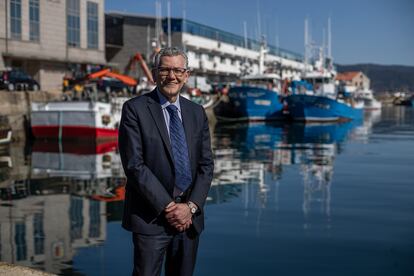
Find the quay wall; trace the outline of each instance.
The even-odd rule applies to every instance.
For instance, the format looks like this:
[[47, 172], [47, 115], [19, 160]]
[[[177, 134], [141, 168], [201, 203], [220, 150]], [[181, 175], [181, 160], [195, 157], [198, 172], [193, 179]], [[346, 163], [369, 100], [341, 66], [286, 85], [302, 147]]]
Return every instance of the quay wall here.
[[8, 119], [8, 123], [12, 130], [12, 136], [14, 141], [19, 140], [24, 140], [25, 136], [26, 127], [28, 122], [30, 118], [30, 107], [32, 102], [45, 102], [57, 100], [61, 99], [63, 93], [59, 92], [54, 92], [38, 91], [34, 92], [28, 91], [18, 91], [14, 92], [4, 91], [0, 91], [0, 116], [6, 116]]

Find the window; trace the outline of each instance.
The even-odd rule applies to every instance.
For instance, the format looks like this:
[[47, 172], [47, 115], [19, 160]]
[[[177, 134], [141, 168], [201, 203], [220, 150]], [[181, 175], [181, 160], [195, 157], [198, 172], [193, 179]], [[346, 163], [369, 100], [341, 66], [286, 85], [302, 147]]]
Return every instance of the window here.
[[98, 48], [98, 4], [96, 3], [91, 2], [87, 2], [87, 21], [88, 41], [88, 48], [94, 48], [94, 49]]
[[71, 197], [70, 202], [69, 214], [70, 216], [70, 235], [71, 241], [82, 238], [82, 231], [84, 223], [83, 210], [83, 199], [80, 197]]
[[224, 57], [220, 57], [220, 62], [223, 64], [227, 63], [226, 62], [226, 58]]
[[99, 238], [100, 234], [101, 221], [100, 214], [100, 202], [98, 201], [92, 200], [88, 202], [90, 202], [89, 209], [90, 220], [89, 229], [89, 237], [92, 238]]
[[27, 253], [26, 234], [26, 227], [24, 223], [19, 222], [15, 224], [15, 235], [14, 239], [16, 247], [16, 260], [19, 261], [26, 260], [27, 258]]
[[11, 34], [11, 38], [16, 39], [21, 39], [21, 28], [22, 30], [21, 23], [21, 0], [10, 0], [10, 22]]
[[34, 246], [34, 251], [35, 255], [45, 254], [44, 253], [44, 243], [45, 235], [44, 231], [43, 222], [44, 218], [42, 213], [40, 214], [34, 214], [33, 223]]
[[40, 30], [39, 23], [40, 19], [39, 14], [39, 0], [30, 0], [29, 5], [29, 10], [30, 30], [30, 40], [33, 41], [39, 41], [39, 36]]
[[80, 1], [78, 0], [67, 0], [67, 42], [68, 46], [76, 47], [80, 47]]

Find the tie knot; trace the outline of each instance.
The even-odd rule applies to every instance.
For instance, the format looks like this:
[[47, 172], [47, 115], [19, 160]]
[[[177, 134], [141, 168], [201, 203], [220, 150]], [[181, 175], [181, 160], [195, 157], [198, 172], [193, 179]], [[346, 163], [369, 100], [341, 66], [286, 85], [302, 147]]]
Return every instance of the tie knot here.
[[176, 114], [175, 113], [178, 109], [175, 105], [171, 104], [166, 107], [167, 111], [171, 114], [170, 115]]

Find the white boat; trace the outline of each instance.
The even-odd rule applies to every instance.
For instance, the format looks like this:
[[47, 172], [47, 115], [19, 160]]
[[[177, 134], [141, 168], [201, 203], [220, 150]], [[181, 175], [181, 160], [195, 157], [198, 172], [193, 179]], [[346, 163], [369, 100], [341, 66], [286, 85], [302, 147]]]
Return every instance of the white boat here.
[[76, 101], [70, 102], [66, 101], [43, 103], [32, 103], [31, 108], [31, 126], [33, 135], [37, 138], [72, 139], [86, 138], [101, 139], [116, 139], [118, 132], [118, 128], [121, 115], [122, 105], [128, 98], [115, 98], [109, 103], [98, 102]]
[[356, 98], [362, 100], [364, 103], [364, 109], [369, 110], [376, 110], [381, 109], [382, 105], [382, 103], [374, 98], [373, 93], [374, 92], [370, 89], [365, 89], [363, 90], [357, 91], [355, 92], [356, 96]]

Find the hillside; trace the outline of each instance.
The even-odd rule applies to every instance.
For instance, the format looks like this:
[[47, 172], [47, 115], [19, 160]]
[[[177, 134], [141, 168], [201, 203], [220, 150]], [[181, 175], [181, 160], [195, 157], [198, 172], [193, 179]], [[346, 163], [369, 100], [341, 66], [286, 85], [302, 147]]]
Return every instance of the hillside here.
[[353, 71], [361, 71], [370, 78], [371, 82], [371, 87], [375, 92], [396, 91], [414, 92], [414, 66], [387, 65], [367, 64], [357, 64], [353, 65], [336, 65], [338, 72]]

